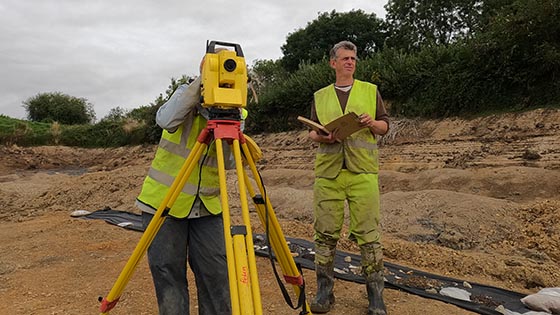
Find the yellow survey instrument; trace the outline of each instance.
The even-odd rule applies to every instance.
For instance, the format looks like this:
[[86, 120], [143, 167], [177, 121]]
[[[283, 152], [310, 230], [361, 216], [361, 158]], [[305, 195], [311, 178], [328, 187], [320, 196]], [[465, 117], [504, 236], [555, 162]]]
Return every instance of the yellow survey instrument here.
[[[201, 102], [204, 107], [222, 107], [226, 108], [237, 107], [245, 107], [247, 102], [247, 95], [248, 81], [247, 68], [241, 47], [237, 44], [211, 41], [207, 46], [207, 49], [202, 70]], [[215, 45], [232, 46], [236, 50], [223, 49], [217, 50]]]

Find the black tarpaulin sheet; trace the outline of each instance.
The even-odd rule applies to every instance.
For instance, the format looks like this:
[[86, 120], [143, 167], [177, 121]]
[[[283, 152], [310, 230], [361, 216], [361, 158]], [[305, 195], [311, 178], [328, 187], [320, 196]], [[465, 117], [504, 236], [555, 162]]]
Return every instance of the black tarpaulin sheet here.
[[[399, 290], [423, 297], [442, 301], [484, 315], [503, 315], [495, 308], [500, 305], [509, 310], [523, 314], [530, 311], [520, 300], [525, 294], [496, 287], [470, 282], [466, 283], [462, 280], [433, 274], [387, 262], [384, 262], [385, 270], [385, 283], [387, 288]], [[100, 219], [117, 226], [136, 231], [143, 231], [141, 215], [107, 208], [82, 216], [87, 219]], [[365, 283], [363, 277], [359, 274], [360, 256], [352, 253], [337, 251], [335, 259], [335, 277], [344, 280], [359, 283]], [[288, 242], [291, 252], [296, 253], [295, 262], [303, 268], [314, 270], [314, 246], [312, 242], [298, 238], [285, 237]], [[269, 253], [266, 244], [265, 235], [254, 234], [255, 255], [268, 257]], [[460, 288], [470, 294], [470, 300], [464, 300], [443, 295], [439, 293], [441, 288]]]

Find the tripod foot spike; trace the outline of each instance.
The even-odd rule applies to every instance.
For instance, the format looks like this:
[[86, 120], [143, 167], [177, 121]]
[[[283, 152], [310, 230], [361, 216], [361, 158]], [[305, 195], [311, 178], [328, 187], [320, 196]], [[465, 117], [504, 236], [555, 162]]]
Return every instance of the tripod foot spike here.
[[103, 298], [99, 297], [99, 301], [101, 302], [100, 310], [102, 314], [109, 312], [109, 311], [115, 307], [119, 300], [119, 298], [118, 298], [113, 301], [108, 301], [107, 298]]

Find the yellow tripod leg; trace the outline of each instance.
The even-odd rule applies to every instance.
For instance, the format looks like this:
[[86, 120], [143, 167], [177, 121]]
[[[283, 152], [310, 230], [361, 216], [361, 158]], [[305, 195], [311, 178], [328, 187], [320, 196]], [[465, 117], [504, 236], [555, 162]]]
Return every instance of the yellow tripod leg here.
[[225, 164], [223, 156], [223, 148], [221, 139], [216, 139], [216, 149], [218, 164], [218, 170], [220, 189], [220, 195], [222, 208], [222, 212], [224, 231], [224, 236], [226, 253], [228, 270], [228, 275], [232, 315], [240, 314], [240, 308], [239, 293], [237, 285], [237, 280], [235, 264], [233, 264], [235, 255], [234, 256], [233, 242], [231, 234], [231, 222], [227, 192], [226, 187], [227, 187], [225, 169]]
[[252, 230], [250, 220], [249, 208], [247, 198], [246, 184], [244, 174], [244, 170], [242, 160], [240, 144], [239, 140], [235, 139], [233, 142], [233, 151], [235, 160], [239, 191], [242, 214], [243, 221], [247, 229], [247, 233], [245, 239], [246, 253], [248, 260], [250, 275], [254, 312], [258, 315], [262, 314], [262, 304], [256, 264], [256, 257], [254, 252], [254, 248]]
[[102, 315], [107, 314], [117, 303], [125, 287], [128, 283], [138, 263], [155, 237], [165, 219], [164, 212], [172, 207], [189, 177], [207, 145], [201, 142], [197, 142], [181, 168], [158, 209], [155, 213], [150, 223], [147, 227], [138, 243], [126, 264], [106, 298], [102, 300], [102, 304], [100, 308]]
[[222, 214], [224, 222], [224, 234], [228, 264], [229, 284], [233, 315], [241, 314], [245, 315], [262, 314], [262, 304], [260, 294], [252, 236], [248, 204], [246, 194], [244, 178], [241, 176], [243, 169], [239, 144], [239, 140], [234, 139], [232, 145], [238, 179], [242, 218], [243, 225], [231, 226], [231, 220], [228, 201], [225, 169], [225, 165], [223, 157], [223, 151], [222, 140], [218, 138], [216, 141], [216, 145], [218, 160], [218, 171], [220, 183], [220, 194], [222, 206]]
[[[266, 231], [269, 235], [271, 245], [286, 280], [291, 283], [296, 296], [302, 294], [300, 286], [303, 282], [303, 278], [294, 261], [271, 204], [268, 198], [265, 198], [265, 205], [261, 204], [255, 204], [261, 223], [265, 229], [268, 225], [268, 231]], [[246, 143], [242, 145], [245, 158], [259, 189], [261, 196], [265, 196], [264, 186], [261, 180], [251, 153]], [[247, 185], [249, 193], [253, 199], [256, 195], [252, 186]], [[243, 171], [246, 183], [250, 183], [247, 173]], [[309, 306], [306, 301], [305, 309], [311, 314]]]

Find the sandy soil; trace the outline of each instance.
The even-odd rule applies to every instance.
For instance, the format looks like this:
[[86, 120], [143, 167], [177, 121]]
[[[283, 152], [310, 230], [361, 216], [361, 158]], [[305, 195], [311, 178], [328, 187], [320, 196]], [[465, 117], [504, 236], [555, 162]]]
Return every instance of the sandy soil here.
[[[465, 120], [420, 121], [402, 120], [393, 122], [392, 132], [381, 140], [381, 156], [382, 222], [386, 261], [438, 274], [531, 294], [543, 287], [560, 287], [560, 110], [538, 110], [529, 112]], [[69, 217], [72, 211], [82, 209], [91, 211], [106, 208], [136, 212], [133, 204], [154, 153], [154, 146], [107, 149], [80, 149], [56, 146], [27, 148], [12, 146], [0, 148], [0, 240], [0, 300], [9, 314], [98, 314], [98, 297], [107, 295], [142, 234], [97, 221]], [[251, 136], [263, 150], [264, 158], [257, 164], [285, 236], [312, 240], [312, 195], [314, 146], [306, 137], [306, 131]], [[156, 314], [156, 302], [147, 263], [143, 257], [125, 289], [121, 300], [111, 314]], [[445, 303], [420, 297], [395, 290], [385, 290], [385, 298], [390, 315], [427, 314], [440, 315], [473, 313]], [[285, 304], [272, 273], [269, 260], [257, 258], [264, 314], [298, 314]], [[367, 306], [365, 286], [336, 279], [335, 290], [337, 305], [332, 314], [364, 314]], [[304, 270], [309, 300], [316, 290], [313, 271]], [[358, 253], [357, 248], [345, 238], [338, 249]], [[235, 174], [229, 173], [229, 194], [236, 196]], [[254, 232], [263, 232], [260, 222], [252, 212]], [[239, 210], [239, 206], [232, 204], [232, 214]]]

